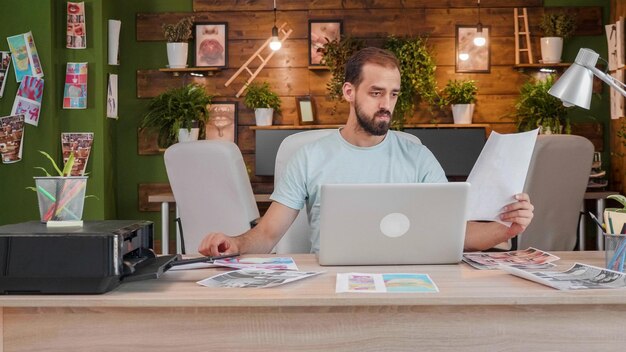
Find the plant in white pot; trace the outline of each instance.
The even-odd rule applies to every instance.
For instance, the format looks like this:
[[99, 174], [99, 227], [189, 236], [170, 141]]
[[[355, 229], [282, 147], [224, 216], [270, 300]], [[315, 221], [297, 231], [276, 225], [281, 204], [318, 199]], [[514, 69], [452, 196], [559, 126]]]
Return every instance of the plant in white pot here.
[[442, 92], [442, 96], [440, 101], [440, 105], [451, 105], [454, 122], [456, 124], [471, 124], [475, 106], [477, 90], [476, 81], [472, 80], [449, 80]]
[[559, 99], [547, 93], [556, 80], [555, 75], [548, 75], [543, 80], [535, 78], [531, 78], [521, 87], [519, 96], [515, 106], [516, 112], [516, 124], [519, 132], [532, 130], [538, 128], [540, 134], [552, 134], [571, 133], [571, 126], [567, 115], [570, 108], [566, 108]]
[[165, 38], [167, 41], [167, 46], [168, 68], [183, 68], [187, 67], [188, 43], [192, 36], [192, 30], [194, 18], [192, 17], [185, 17], [175, 24], [163, 24], [162, 27]]
[[272, 125], [272, 120], [274, 111], [279, 112], [281, 101], [279, 96], [271, 90], [269, 85], [266, 81], [262, 83], [253, 83], [248, 86], [246, 90], [246, 94], [244, 98], [244, 105], [249, 108], [255, 111], [256, 126], [268, 126]]
[[572, 15], [561, 12], [562, 13], [544, 13], [544, 14], [541, 20], [540, 27], [544, 35], [540, 38], [542, 61], [545, 64], [560, 63], [563, 46], [563, 41], [571, 36], [574, 32], [576, 28], [576, 18]]
[[177, 141], [182, 142], [203, 138], [205, 131], [205, 124], [209, 116], [209, 112], [207, 107], [211, 102], [212, 96], [208, 95], [203, 87], [196, 84], [190, 84], [182, 87], [170, 89], [152, 99], [149, 105], [149, 111], [145, 114], [140, 126], [142, 128], [153, 128], [158, 130], [158, 143], [159, 147], [165, 148], [173, 144]]

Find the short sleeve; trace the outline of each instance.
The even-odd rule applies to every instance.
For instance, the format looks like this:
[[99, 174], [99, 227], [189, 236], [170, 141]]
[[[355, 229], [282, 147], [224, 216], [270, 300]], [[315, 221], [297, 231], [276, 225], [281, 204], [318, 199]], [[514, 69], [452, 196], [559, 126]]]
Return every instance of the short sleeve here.
[[271, 200], [278, 202], [290, 208], [298, 210], [302, 209], [304, 207], [308, 194], [306, 184], [307, 157], [305, 151], [306, 148], [301, 148], [290, 160], [286, 166], [283, 174], [276, 184], [274, 191], [270, 197]]

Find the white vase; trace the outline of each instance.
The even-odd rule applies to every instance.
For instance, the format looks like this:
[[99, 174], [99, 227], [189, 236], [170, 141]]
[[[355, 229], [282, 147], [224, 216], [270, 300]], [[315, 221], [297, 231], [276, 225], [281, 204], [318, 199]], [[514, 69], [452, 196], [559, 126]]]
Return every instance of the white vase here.
[[167, 53], [169, 68], [183, 68], [187, 67], [188, 43], [167, 43]]
[[541, 47], [542, 62], [546, 64], [561, 63], [561, 58], [563, 46], [563, 38], [559, 37], [543, 37], [540, 39]]
[[475, 104], [452, 104], [451, 107], [453, 116], [454, 124], [472, 124], [472, 118], [474, 110]]
[[272, 108], [256, 108], [255, 111], [255, 115], [256, 125], [259, 126], [270, 126], [272, 125], [273, 113], [274, 109]]
[[199, 128], [193, 128], [189, 129], [185, 128], [181, 128], [178, 132], [178, 141], [181, 142], [185, 142], [196, 141], [198, 140], [199, 132]]

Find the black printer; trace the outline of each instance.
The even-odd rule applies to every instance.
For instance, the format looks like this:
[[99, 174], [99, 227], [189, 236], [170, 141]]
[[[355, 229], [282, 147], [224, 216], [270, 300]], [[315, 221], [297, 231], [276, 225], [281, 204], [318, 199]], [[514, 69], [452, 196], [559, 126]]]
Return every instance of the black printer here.
[[0, 226], [0, 294], [87, 294], [104, 293], [116, 287], [123, 281], [132, 281], [158, 277], [171, 266], [171, 262], [177, 259], [177, 255], [156, 256], [153, 251], [153, 223], [148, 221], [128, 220], [107, 220], [103, 221], [85, 221], [82, 227], [49, 227], [37, 221]]

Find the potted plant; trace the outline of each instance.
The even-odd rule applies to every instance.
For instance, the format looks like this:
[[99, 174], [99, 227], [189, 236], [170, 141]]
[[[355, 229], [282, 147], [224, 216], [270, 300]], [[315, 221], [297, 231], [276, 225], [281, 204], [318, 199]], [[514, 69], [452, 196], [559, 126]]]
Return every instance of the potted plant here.
[[274, 111], [279, 112], [281, 101], [278, 95], [270, 89], [270, 85], [266, 82], [261, 83], [253, 83], [248, 85], [244, 99], [244, 105], [250, 109], [254, 109], [255, 112], [256, 126], [268, 126], [272, 125], [272, 120]]
[[440, 100], [440, 105], [451, 105], [454, 122], [456, 124], [471, 124], [475, 105], [477, 90], [476, 81], [472, 80], [449, 80], [442, 92], [442, 96]]
[[203, 87], [195, 84], [190, 84], [182, 87], [170, 89], [152, 99], [149, 105], [149, 110], [144, 116], [142, 121], [140, 127], [144, 128], [148, 127], [158, 129], [158, 146], [165, 148], [175, 143], [178, 137], [179, 142], [194, 140], [204, 136], [205, 124], [209, 116], [207, 106], [211, 103], [212, 97], [206, 93]]
[[183, 68], [187, 67], [188, 43], [192, 36], [193, 17], [185, 17], [175, 24], [163, 24], [162, 28], [167, 44], [168, 68]]
[[576, 28], [576, 20], [574, 16], [562, 12], [560, 13], [544, 13], [544, 14], [541, 20], [540, 27], [543, 32], [544, 36], [540, 38], [541, 46], [542, 61], [544, 64], [553, 63], [560, 63], [564, 39], [569, 38], [574, 32]]
[[558, 134], [564, 132], [570, 135], [571, 131], [571, 127], [567, 116], [568, 108], [564, 107], [561, 101], [557, 98], [549, 94], [548, 91], [552, 86], [555, 80], [555, 75], [548, 75], [544, 80], [540, 80], [532, 78], [523, 85], [520, 90], [520, 95], [515, 106], [516, 111], [517, 127], [519, 131], [527, 131], [539, 128], [541, 134]]

